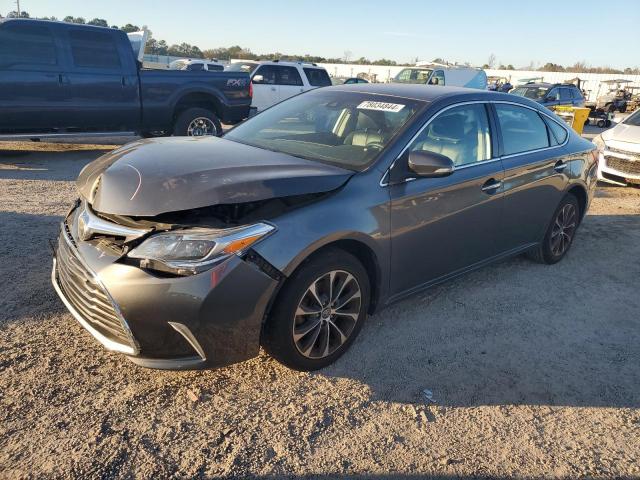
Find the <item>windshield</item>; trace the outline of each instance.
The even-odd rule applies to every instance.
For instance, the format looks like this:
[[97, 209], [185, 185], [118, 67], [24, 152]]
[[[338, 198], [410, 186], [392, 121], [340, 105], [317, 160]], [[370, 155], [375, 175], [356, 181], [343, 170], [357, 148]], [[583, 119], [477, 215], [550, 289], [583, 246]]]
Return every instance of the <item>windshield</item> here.
[[224, 67], [226, 71], [235, 72], [243, 72], [250, 73], [254, 71], [259, 64], [254, 63], [250, 63], [236, 62], [237, 63], [232, 63]]
[[428, 69], [414, 68], [406, 68], [402, 70], [395, 76], [394, 81], [396, 83], [422, 84], [426, 83], [432, 71], [433, 70]]
[[510, 93], [528, 98], [530, 99], [537, 100], [544, 98], [549, 90], [548, 88], [542, 87], [517, 87], [510, 92]]
[[640, 110], [637, 110], [628, 117], [622, 122], [626, 125], [635, 126], [640, 126]]
[[330, 164], [357, 171], [365, 169], [389, 143], [394, 136], [409, 120], [424, 103], [416, 100], [355, 92], [316, 90], [292, 98], [268, 109], [225, 134], [226, 139], [270, 150]]

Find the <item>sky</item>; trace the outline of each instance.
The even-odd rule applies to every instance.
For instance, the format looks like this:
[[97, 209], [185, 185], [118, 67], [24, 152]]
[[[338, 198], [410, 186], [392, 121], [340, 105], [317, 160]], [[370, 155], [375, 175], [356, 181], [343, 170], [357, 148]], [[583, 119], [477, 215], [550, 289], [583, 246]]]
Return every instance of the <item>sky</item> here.
[[[600, 0], [513, 1], [463, 0], [420, 1], [416, 0], [265, 0], [205, 1], [180, 0], [20, 0], [21, 8], [34, 16], [56, 16], [59, 20], [68, 15], [106, 19], [110, 25], [147, 25], [156, 39], [165, 39], [169, 44], [187, 42], [203, 49], [239, 45], [260, 54], [274, 52], [342, 58], [348, 50], [352, 59], [363, 57], [372, 59], [386, 58], [402, 62], [440, 58], [453, 62], [468, 62], [481, 66], [494, 54], [498, 64], [512, 64], [517, 68], [534, 63], [539, 66], [549, 62], [565, 65], [583, 61], [592, 66], [607, 66], [619, 68], [640, 66], [640, 0], [617, 0], [611, 3]], [[4, 15], [15, 8], [15, 0], [0, 0], [0, 12]]]

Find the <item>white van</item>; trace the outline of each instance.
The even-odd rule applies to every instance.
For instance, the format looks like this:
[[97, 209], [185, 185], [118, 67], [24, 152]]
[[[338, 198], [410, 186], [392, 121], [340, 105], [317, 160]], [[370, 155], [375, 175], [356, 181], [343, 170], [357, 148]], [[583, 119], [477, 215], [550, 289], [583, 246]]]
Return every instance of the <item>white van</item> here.
[[290, 97], [308, 90], [331, 85], [331, 80], [326, 70], [312, 63], [296, 62], [283, 62], [277, 61], [264, 61], [252, 72], [252, 88], [253, 92], [251, 108], [253, 114], [263, 110]]
[[402, 69], [392, 80], [393, 83], [402, 83], [466, 87], [487, 90], [487, 77], [485, 72], [481, 69], [463, 66], [434, 64], [418, 64], [415, 66]]

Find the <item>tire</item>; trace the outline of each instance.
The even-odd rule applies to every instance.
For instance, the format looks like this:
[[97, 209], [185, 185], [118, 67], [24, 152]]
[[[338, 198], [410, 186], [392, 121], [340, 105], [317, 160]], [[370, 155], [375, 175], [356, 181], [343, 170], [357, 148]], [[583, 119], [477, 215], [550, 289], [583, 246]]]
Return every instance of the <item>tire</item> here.
[[598, 120], [596, 125], [600, 128], [604, 128], [606, 123], [604, 120]]
[[[219, 136], [222, 134], [222, 127], [220, 122], [216, 115], [211, 111], [204, 108], [194, 107], [196, 108], [190, 108], [180, 113], [177, 117], [174, 125], [173, 136], [204, 136], [206, 135]], [[194, 124], [199, 119], [202, 121]], [[203, 127], [206, 127], [206, 131]], [[212, 133], [206, 133], [207, 131]]]
[[[554, 264], [560, 261], [566, 254], [569, 250], [574, 240], [576, 231], [579, 226], [581, 217], [581, 212], [578, 200], [573, 194], [566, 194], [555, 211], [541, 244], [530, 251], [527, 255], [533, 260], [539, 263], [548, 264]], [[566, 227], [561, 230], [565, 235], [560, 234], [560, 241], [564, 242], [562, 250], [558, 251], [556, 248], [558, 245], [558, 225], [564, 223]], [[573, 211], [573, 221], [569, 212]], [[565, 220], [561, 219], [563, 214], [565, 215]], [[573, 223], [573, 228], [567, 227]]]
[[[362, 265], [353, 255], [338, 249], [331, 249], [309, 258], [287, 279], [265, 324], [262, 339], [262, 345], [271, 356], [281, 363], [290, 368], [301, 371], [310, 371], [322, 368], [332, 363], [345, 352], [356, 338], [366, 318], [370, 300], [370, 283], [367, 272]], [[315, 300], [327, 301], [330, 277], [334, 279], [333, 291], [339, 290], [333, 304], [339, 304], [338, 299], [345, 304], [334, 311], [330, 304], [321, 308]], [[313, 295], [311, 288], [314, 284], [317, 295]], [[293, 333], [297, 329], [299, 335], [296, 340]], [[312, 313], [296, 314], [302, 310]], [[359, 287], [360, 297], [355, 293]]]
[[621, 105], [619, 108], [619, 112], [622, 113], [626, 113], [627, 109], [627, 106], [625, 105]]

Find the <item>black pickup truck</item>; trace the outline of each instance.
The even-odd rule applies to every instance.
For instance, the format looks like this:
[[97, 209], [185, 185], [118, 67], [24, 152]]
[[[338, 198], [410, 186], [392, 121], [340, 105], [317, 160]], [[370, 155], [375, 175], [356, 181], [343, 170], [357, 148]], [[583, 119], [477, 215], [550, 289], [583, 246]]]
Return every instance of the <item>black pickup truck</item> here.
[[35, 137], [66, 134], [98, 133], [111, 134], [126, 132], [149, 136], [166, 134], [183, 135], [219, 135], [222, 131], [220, 123], [237, 123], [248, 116], [251, 99], [249, 74], [239, 72], [222, 72], [143, 69], [126, 34], [116, 29], [28, 19], [0, 19], [0, 135]]

